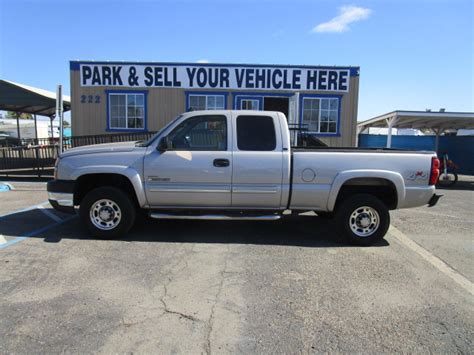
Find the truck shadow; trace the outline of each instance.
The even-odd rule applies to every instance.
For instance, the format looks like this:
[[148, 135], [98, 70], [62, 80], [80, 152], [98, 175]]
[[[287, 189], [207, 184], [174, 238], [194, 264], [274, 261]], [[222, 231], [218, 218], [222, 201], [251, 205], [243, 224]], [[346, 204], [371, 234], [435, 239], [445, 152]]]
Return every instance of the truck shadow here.
[[[346, 247], [351, 246], [338, 234], [335, 222], [321, 219], [313, 216], [291, 216], [275, 222], [249, 221], [209, 221], [187, 220], [156, 220], [145, 217], [140, 217], [132, 230], [124, 238], [107, 240], [107, 242], [124, 243], [146, 242], [151, 243], [213, 243], [236, 244], [274, 245], [321, 248], [330, 247]], [[0, 235], [8, 236], [8, 238], [23, 237], [43, 239], [46, 243], [58, 243], [64, 239], [75, 240], [84, 242], [98, 240], [90, 234], [78, 216], [65, 222], [54, 222], [42, 213], [36, 209], [16, 213], [0, 219]], [[374, 246], [378, 247], [389, 246], [388, 242], [384, 240]], [[61, 215], [61, 219], [71, 218], [70, 215]], [[49, 208], [48, 212], [54, 213], [54, 209]]]
[[[273, 245], [320, 248], [333, 247], [346, 247], [351, 246], [338, 234], [335, 222], [321, 219], [313, 216], [296, 216], [273, 222], [227, 221], [170, 220], [156, 220], [145, 217], [140, 217], [134, 227], [126, 236], [120, 239], [112, 239], [107, 242], [123, 243], [128, 243], [144, 242], [149, 243], [207, 243]], [[72, 239], [84, 241], [98, 240], [93, 237], [82, 223], [79, 218], [75, 219], [63, 225], [31, 237], [40, 238], [49, 243], [57, 243], [64, 239]], [[389, 246], [388, 242], [384, 240], [373, 246], [378, 247]]]
[[462, 180], [464, 181], [458, 180], [458, 182], [454, 185], [450, 187], [443, 187], [438, 185], [437, 184], [436, 189], [441, 191], [450, 190], [470, 191], [474, 191], [474, 181], [472, 181]]

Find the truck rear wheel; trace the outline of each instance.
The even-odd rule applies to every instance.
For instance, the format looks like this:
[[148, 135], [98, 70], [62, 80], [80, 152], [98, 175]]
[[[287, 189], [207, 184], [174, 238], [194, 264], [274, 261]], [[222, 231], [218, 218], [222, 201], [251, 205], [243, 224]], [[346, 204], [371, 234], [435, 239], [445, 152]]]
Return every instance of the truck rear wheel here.
[[113, 238], [121, 236], [129, 231], [133, 225], [135, 220], [136, 212], [135, 206], [130, 198], [127, 194], [116, 188], [112, 187], [101, 187], [93, 190], [86, 194], [80, 205], [80, 215], [82, 219], [94, 236], [101, 238]]
[[390, 225], [390, 215], [387, 206], [375, 196], [367, 194], [357, 194], [347, 198], [341, 202], [337, 209], [336, 218], [340, 231], [351, 244], [363, 246], [369, 246], [383, 239]]

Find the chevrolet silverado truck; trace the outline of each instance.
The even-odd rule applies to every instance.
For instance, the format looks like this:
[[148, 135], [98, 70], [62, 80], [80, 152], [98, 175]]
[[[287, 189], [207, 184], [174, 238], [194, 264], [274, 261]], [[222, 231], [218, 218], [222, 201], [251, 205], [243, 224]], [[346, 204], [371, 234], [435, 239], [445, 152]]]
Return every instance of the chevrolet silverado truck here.
[[152, 218], [163, 219], [249, 220], [274, 221], [291, 214], [313, 211], [315, 216], [336, 219], [339, 232], [355, 245], [371, 245], [384, 237], [390, 225], [390, 210], [436, 204], [440, 196], [435, 193], [435, 183], [439, 174], [439, 161], [434, 152], [416, 152], [382, 149], [291, 147], [286, 115], [278, 112], [223, 110], [189, 112], [178, 116], [148, 141], [103, 144], [73, 148], [61, 154], [55, 163], [55, 179], [47, 184], [50, 204], [57, 210], [74, 213], [77, 209], [84, 222], [95, 236], [105, 238], [118, 237], [128, 232], [134, 223], [137, 212], [144, 211]]

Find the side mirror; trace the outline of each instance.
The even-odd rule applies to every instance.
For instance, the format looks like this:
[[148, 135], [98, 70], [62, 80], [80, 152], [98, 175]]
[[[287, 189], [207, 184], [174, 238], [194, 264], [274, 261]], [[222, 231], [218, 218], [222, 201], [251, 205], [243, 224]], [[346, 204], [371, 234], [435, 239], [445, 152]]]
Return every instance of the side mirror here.
[[160, 141], [157, 147], [157, 150], [161, 153], [163, 153], [167, 151], [168, 147], [168, 141], [167, 137], [163, 137]]

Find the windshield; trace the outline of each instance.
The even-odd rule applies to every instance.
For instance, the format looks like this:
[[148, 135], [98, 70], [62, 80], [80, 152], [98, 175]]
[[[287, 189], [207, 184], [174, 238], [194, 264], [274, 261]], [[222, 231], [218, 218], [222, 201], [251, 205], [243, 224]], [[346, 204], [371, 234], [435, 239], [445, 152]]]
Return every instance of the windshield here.
[[155, 134], [150, 138], [146, 141], [142, 142], [137, 142], [137, 146], [146, 147], [150, 145], [156, 138], [158, 136], [164, 131], [178, 120], [184, 115], [180, 114], [171, 121]]

